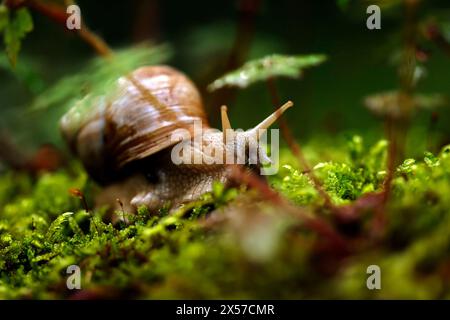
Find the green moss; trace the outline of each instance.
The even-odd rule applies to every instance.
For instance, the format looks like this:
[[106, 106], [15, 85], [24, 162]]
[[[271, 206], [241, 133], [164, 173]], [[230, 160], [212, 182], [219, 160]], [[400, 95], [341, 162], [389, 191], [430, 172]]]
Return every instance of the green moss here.
[[[89, 198], [94, 195], [85, 173], [76, 163], [64, 170], [34, 179], [22, 174], [8, 173], [0, 177], [0, 298], [66, 298], [74, 294], [84, 297], [183, 298], [439, 298], [450, 296], [448, 275], [445, 271], [450, 261], [450, 145], [436, 155], [427, 152], [422, 159], [407, 160], [397, 168], [393, 183], [392, 198], [385, 212], [386, 223], [383, 234], [374, 240], [371, 227], [375, 214], [370, 208], [360, 212], [356, 223], [363, 227], [351, 235], [323, 206], [323, 202], [307, 177], [284, 150], [281, 157], [282, 167], [278, 175], [270, 178], [270, 183], [286, 197], [310, 212], [325, 219], [336, 228], [351, 246], [351, 250], [343, 255], [333, 247], [324, 247], [322, 237], [304, 226], [299, 218], [256, 198], [253, 192], [233, 189], [227, 190], [220, 184], [214, 185], [214, 192], [169, 214], [167, 208], [161, 208], [157, 216], [142, 206], [136, 215], [125, 214], [129, 223], [113, 225], [104, 219], [104, 211], [98, 209], [88, 214], [82, 210], [80, 201], [69, 194], [68, 189], [75, 187], [84, 191]], [[385, 174], [386, 140], [367, 147], [361, 136], [348, 139], [335, 158], [316, 163], [313, 170], [336, 205], [350, 205], [363, 196], [381, 190]], [[371, 264], [380, 265], [382, 272], [382, 290], [369, 291], [366, 287], [366, 267]], [[66, 268], [73, 264], [80, 266], [82, 274], [82, 291], [68, 290], [66, 286]], [[308, 158], [314, 158], [316, 145], [306, 147]]]

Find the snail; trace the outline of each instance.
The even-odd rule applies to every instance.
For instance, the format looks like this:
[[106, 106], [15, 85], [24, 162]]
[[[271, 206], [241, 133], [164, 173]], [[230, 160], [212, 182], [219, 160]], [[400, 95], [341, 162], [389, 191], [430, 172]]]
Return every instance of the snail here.
[[[80, 159], [90, 176], [105, 188], [97, 200], [98, 205], [108, 204], [113, 207], [117, 207], [117, 198], [124, 205], [126, 210], [133, 212], [142, 205], [152, 210], [168, 204], [172, 208], [184, 203], [197, 199], [203, 194], [212, 191], [213, 181], [219, 181], [227, 186], [230, 182], [229, 174], [230, 166], [226, 164], [208, 162], [208, 156], [202, 146], [214, 146], [223, 154], [236, 150], [247, 151], [252, 137], [259, 136], [287, 109], [292, 106], [292, 102], [287, 103], [254, 128], [246, 131], [232, 131], [225, 106], [221, 108], [222, 131], [211, 129], [208, 124], [199, 91], [190, 79], [182, 73], [168, 66], [144, 66], [118, 79], [113, 89], [104, 96], [93, 97], [88, 96], [76, 103], [60, 120], [60, 128], [63, 136], [73, 153]], [[181, 156], [190, 159], [200, 158], [201, 162], [185, 163], [176, 163], [173, 159], [175, 147], [182, 147]], [[194, 139], [174, 139], [176, 132], [193, 135]], [[200, 123], [201, 135], [195, 133], [195, 127]], [[268, 156], [260, 150], [261, 160]], [[241, 165], [250, 164], [248, 158]]]

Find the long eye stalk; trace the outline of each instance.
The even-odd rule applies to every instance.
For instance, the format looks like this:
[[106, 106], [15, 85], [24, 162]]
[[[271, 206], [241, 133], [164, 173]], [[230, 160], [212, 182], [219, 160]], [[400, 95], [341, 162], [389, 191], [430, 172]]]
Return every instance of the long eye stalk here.
[[227, 129], [232, 129], [227, 113], [227, 108], [224, 104], [221, 108], [221, 115], [222, 127], [222, 131], [225, 133]]
[[287, 109], [293, 106], [293, 102], [292, 101], [288, 101], [277, 110], [255, 127], [251, 129], [258, 133], [258, 130], [264, 130], [269, 128]]

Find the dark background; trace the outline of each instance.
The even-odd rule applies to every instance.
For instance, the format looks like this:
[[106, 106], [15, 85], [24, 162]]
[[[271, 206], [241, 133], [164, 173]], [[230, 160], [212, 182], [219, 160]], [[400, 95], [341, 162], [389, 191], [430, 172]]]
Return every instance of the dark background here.
[[[367, 6], [378, 1], [351, 1], [348, 9], [342, 9], [333, 1], [170, 1], [166, 0], [100, 1], [79, 0], [84, 21], [113, 48], [125, 47], [144, 40], [171, 44], [174, 53], [169, 63], [187, 73], [202, 89], [211, 123], [217, 124], [219, 103], [228, 103], [230, 110], [230, 117], [234, 127], [247, 128], [257, 123], [272, 110], [271, 101], [265, 84], [257, 84], [234, 95], [226, 95], [222, 102], [220, 92], [214, 96], [204, 91], [205, 86], [234, 64], [240, 65], [243, 61], [273, 53], [295, 54], [324, 53], [330, 58], [324, 65], [308, 70], [302, 80], [281, 79], [277, 83], [282, 100], [292, 99], [297, 106], [289, 111], [288, 120], [297, 137], [302, 141], [348, 132], [357, 132], [373, 139], [382, 137], [382, 123], [363, 107], [362, 100], [366, 95], [398, 88], [397, 66], [392, 61], [402, 45], [403, 7], [382, 8], [382, 30], [370, 30], [366, 29]], [[44, 88], [65, 75], [78, 71], [95, 53], [81, 40], [46, 18], [33, 13], [35, 29], [25, 40], [19, 59], [30, 60]], [[8, 71], [0, 71], [0, 125], [9, 128], [19, 142], [32, 146], [46, 142], [60, 143], [57, 127], [57, 119], [64, 110], [52, 110], [39, 113], [26, 112], [27, 106], [35, 95]], [[418, 92], [450, 94], [450, 60], [431, 43], [425, 45], [432, 55], [426, 64], [427, 76], [419, 85]], [[422, 111], [416, 116], [413, 136], [415, 146], [425, 143], [430, 114]], [[448, 0], [438, 1], [425, 1], [419, 13], [420, 17], [449, 12]], [[236, 61], [230, 61], [230, 53], [242, 28], [249, 34], [238, 46], [249, 46], [249, 51]], [[450, 133], [448, 122], [448, 112], [441, 112], [438, 119], [437, 130], [444, 142]]]

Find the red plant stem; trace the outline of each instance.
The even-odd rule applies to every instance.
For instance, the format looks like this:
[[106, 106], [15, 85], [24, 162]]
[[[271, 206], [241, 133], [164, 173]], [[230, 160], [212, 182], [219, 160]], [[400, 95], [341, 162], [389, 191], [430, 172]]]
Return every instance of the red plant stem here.
[[[234, 39], [233, 46], [230, 51], [224, 65], [219, 74], [221, 75], [235, 69], [244, 63], [249, 53], [254, 34], [256, 18], [261, 5], [262, 0], [238, 0], [238, 15], [236, 35]], [[236, 89], [232, 88], [223, 88], [213, 95], [210, 101], [206, 106], [210, 108], [217, 108], [223, 105], [227, 105], [231, 106], [236, 94]]]
[[109, 59], [112, 55], [112, 51], [103, 39], [94, 33], [83, 23], [81, 28], [82, 29], [78, 30], [78, 34], [80, 37], [82, 39], [94, 49], [99, 55]]
[[269, 186], [266, 181], [249, 171], [234, 165], [232, 175], [236, 180], [256, 189], [263, 195], [265, 199], [272, 203], [276, 205], [284, 206], [287, 202], [283, 197]]
[[90, 211], [85, 197], [84, 194], [82, 198], [81, 198], [84, 208], [86, 212], [86, 213], [90, 213]]
[[[34, 0], [7, 0], [5, 3], [9, 8], [16, 9], [20, 7], [27, 7], [47, 17], [56, 23], [66, 28], [66, 21], [69, 16], [66, 11], [65, 7], [56, 4]], [[89, 45], [101, 56], [108, 58], [112, 56], [112, 51], [103, 39], [98, 36], [94, 33], [82, 22], [80, 30], [75, 29], [81, 39], [85, 41]], [[69, 2], [73, 4], [73, 1]]]
[[250, 47], [251, 42], [254, 34], [254, 30], [255, 18], [260, 6], [261, 0], [239, 0], [239, 13], [238, 28], [236, 37], [234, 41], [233, 47], [228, 58], [226, 69], [232, 70], [238, 67], [245, 59], [248, 54]]
[[89, 207], [86, 200], [84, 193], [80, 190], [75, 188], [72, 188], [68, 190], [71, 195], [80, 199], [84, 208], [86, 212], [86, 213], [90, 213]]
[[134, 5], [134, 14], [132, 32], [134, 42], [138, 43], [143, 41], [154, 40], [158, 39], [161, 33], [160, 24], [161, 15], [160, 10], [160, 6], [161, 2], [157, 0], [142, 0], [140, 1], [136, 1]]
[[386, 135], [389, 141], [387, 159], [387, 172], [385, 180], [383, 182], [383, 190], [382, 197], [380, 205], [376, 206], [374, 213], [374, 218], [373, 223], [372, 234], [375, 238], [379, 238], [383, 233], [386, 223], [386, 211], [388, 202], [390, 198], [392, 187], [392, 181], [394, 177], [396, 164], [397, 145], [397, 141], [394, 129], [395, 122], [391, 117], [387, 117], [385, 121], [385, 127]]
[[416, 50], [416, 39], [417, 27], [416, 14], [419, 0], [405, 0], [405, 10], [406, 14], [404, 32], [404, 45], [402, 59], [399, 68], [399, 76], [400, 88], [397, 102], [401, 111], [401, 117], [387, 119], [388, 133], [390, 140], [388, 172], [387, 180], [384, 186], [389, 188], [395, 167], [404, 156], [404, 150], [409, 123], [413, 106], [412, 100], [412, 96], [414, 92], [414, 75], [416, 64], [416, 60], [415, 56]]
[[239, 166], [235, 165], [233, 168], [231, 175], [234, 179], [258, 191], [267, 200], [271, 202], [275, 205], [283, 208], [294, 216], [303, 221], [305, 226], [328, 239], [332, 244], [346, 252], [347, 250], [347, 245], [344, 239], [326, 222], [320, 218], [313, 216], [304, 210], [300, 208], [291, 205], [287, 200], [274, 190], [263, 180], [250, 171], [246, 170]]
[[[284, 139], [288, 145], [291, 151], [296, 158], [299, 164], [303, 169], [305, 174], [310, 178], [313, 183], [313, 186], [324, 200], [325, 204], [328, 208], [334, 208], [330, 197], [325, 191], [322, 187], [321, 183], [318, 179], [313, 172], [306, 159], [299, 144], [295, 140], [287, 122], [282, 114], [277, 120], [279, 124], [282, 135]], [[272, 104], [275, 110], [279, 107], [280, 101], [277, 88], [275, 82], [273, 78], [268, 78], [266, 82], [269, 92], [271, 96]]]
[[386, 133], [389, 139], [388, 153], [387, 164], [387, 175], [383, 183], [384, 195], [384, 202], [385, 204], [390, 195], [392, 181], [393, 179], [395, 167], [395, 161], [396, 161], [395, 157], [397, 146], [397, 142], [395, 136], [393, 132], [394, 121], [389, 118], [386, 121]]
[[387, 165], [387, 175], [384, 184], [384, 192], [383, 203], [376, 212], [376, 216], [374, 222], [374, 232], [380, 234], [384, 229], [386, 222], [386, 208], [391, 195], [392, 187], [392, 183], [395, 173], [395, 167], [404, 156], [406, 140], [411, 114], [413, 106], [412, 102], [415, 84], [414, 83], [414, 75], [416, 64], [416, 45], [417, 23], [416, 14], [420, 0], [405, 0], [404, 48], [401, 62], [399, 68], [399, 76], [400, 88], [398, 98], [398, 105], [401, 111], [401, 117], [396, 118], [386, 117], [386, 129], [389, 143]]

